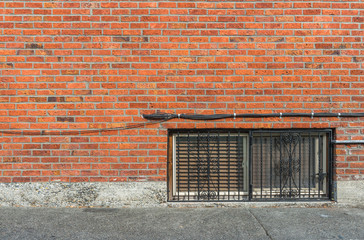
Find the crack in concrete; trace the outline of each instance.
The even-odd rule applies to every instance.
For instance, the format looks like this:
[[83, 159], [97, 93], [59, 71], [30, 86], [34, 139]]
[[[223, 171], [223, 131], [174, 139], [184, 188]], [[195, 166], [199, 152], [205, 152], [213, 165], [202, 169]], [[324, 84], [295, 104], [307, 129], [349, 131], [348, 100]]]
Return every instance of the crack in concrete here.
[[260, 220], [252, 213], [250, 209], [248, 209], [248, 211], [252, 216], [259, 224], [263, 229], [265, 232], [265, 233], [269, 239], [273, 240], [272, 236], [270, 235], [268, 231], [264, 226]]

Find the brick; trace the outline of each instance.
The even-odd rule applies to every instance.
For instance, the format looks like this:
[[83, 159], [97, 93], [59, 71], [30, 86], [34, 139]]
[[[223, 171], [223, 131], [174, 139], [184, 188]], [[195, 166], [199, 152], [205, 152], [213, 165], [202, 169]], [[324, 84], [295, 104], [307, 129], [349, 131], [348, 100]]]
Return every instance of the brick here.
[[[175, 1], [153, 2], [145, 1], [107, 2], [46, 2], [19, 1], [4, 3], [0, 15], [0, 88], [0, 129], [30, 131], [44, 136], [1, 136], [0, 182], [54, 181], [130, 181], [151, 180], [166, 181], [166, 128], [335, 128], [337, 136], [346, 139], [359, 139], [364, 132], [362, 123], [357, 119], [288, 119], [280, 122], [275, 119], [249, 119], [243, 123], [231, 120], [208, 122], [199, 122], [176, 120], [161, 125], [153, 124], [138, 129], [101, 131], [92, 128], [122, 127], [146, 122], [139, 115], [157, 111], [173, 113], [204, 114], [243, 112], [309, 112], [313, 110], [340, 112], [362, 112], [363, 102], [362, 37], [362, 3], [289, 1], [277, 2], [252, 1], [246, 2], [193, 2]], [[362, 174], [362, 149], [354, 147], [338, 153], [336, 173], [341, 180]], [[86, 135], [78, 130], [90, 130]]]

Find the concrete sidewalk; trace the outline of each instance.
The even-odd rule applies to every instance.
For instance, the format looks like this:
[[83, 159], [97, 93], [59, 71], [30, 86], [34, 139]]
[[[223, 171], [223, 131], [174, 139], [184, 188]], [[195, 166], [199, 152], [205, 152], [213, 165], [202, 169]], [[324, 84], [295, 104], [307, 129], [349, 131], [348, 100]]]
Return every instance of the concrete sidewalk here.
[[246, 239], [364, 239], [364, 209], [356, 208], [338, 208], [331, 208], [127, 208], [121, 209], [99, 208], [85, 208], [81, 209], [69, 208], [0, 208], [0, 239], [129, 239]]

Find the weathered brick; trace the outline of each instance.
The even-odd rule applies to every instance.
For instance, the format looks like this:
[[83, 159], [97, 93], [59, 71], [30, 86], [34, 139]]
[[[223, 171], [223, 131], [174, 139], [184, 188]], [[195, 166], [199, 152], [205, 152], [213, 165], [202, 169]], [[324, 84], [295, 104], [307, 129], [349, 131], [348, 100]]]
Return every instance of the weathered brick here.
[[[250, 119], [245, 122], [222, 120], [213, 122], [171, 121], [161, 125], [153, 124], [131, 130], [97, 130], [93, 128], [126, 127], [145, 122], [139, 115], [157, 111], [173, 113], [204, 114], [247, 112], [251, 113], [328, 111], [335, 112], [363, 112], [363, 74], [362, 13], [363, 3], [286, 1], [280, 2], [243, 1], [218, 2], [148, 1], [104, 2], [100, 1], [82, 2], [72, 0], [65, 2], [6, 2], [0, 16], [4, 20], [0, 25], [0, 130], [33, 131], [34, 136], [3, 135], [1, 145], [0, 182], [53, 181], [128, 181], [151, 180], [164, 181], [166, 176], [167, 128], [334, 128], [339, 139], [361, 139], [364, 127], [360, 119], [321, 119], [291, 118], [280, 122], [273, 117], [264, 120]], [[363, 174], [362, 148], [349, 148], [336, 151], [336, 174], [342, 179]]]

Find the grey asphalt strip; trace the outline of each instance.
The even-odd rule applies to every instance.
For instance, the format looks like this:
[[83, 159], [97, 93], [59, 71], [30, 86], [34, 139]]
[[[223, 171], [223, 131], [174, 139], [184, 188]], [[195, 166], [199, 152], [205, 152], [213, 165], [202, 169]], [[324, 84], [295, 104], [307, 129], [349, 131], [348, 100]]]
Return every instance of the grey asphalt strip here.
[[129, 239], [240, 239], [364, 239], [364, 209], [314, 208], [127, 208], [123, 209], [95, 208], [76, 209], [72, 208], [0, 208], [0, 239]]
[[257, 209], [251, 209], [251, 211], [273, 239], [287, 239], [291, 240], [296, 239], [364, 239], [364, 209], [345, 209], [329, 208], [325, 209], [319, 208], [276, 208], [263, 208]]

